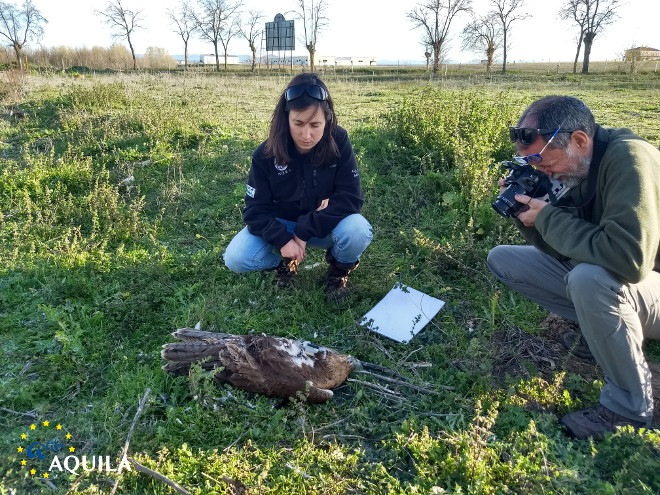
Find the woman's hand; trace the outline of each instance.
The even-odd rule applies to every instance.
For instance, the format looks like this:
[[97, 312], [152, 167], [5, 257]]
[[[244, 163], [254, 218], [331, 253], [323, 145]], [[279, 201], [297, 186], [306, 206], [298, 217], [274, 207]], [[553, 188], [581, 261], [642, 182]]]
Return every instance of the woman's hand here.
[[320, 206], [315, 210], [318, 211], [325, 209], [328, 205], [329, 201], [329, 198], [327, 198], [322, 200]]
[[302, 248], [303, 252], [304, 253], [306, 249], [306, 241], [301, 240], [301, 239], [294, 235], [294, 236], [293, 240]]
[[298, 239], [298, 243], [295, 239], [297, 239], [295, 236], [294, 239], [292, 239], [286, 244], [280, 250], [282, 257], [291, 259], [295, 260], [299, 262], [303, 260], [305, 256], [305, 247], [300, 245], [299, 242], [304, 242]]

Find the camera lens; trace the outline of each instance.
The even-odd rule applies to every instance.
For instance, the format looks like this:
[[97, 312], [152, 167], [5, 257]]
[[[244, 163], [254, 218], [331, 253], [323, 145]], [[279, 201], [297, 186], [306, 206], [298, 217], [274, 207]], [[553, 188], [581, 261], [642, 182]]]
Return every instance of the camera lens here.
[[522, 203], [517, 202], [514, 198], [517, 193], [517, 189], [514, 185], [510, 185], [499, 195], [495, 201], [491, 203], [492, 206], [498, 214], [505, 218], [509, 218], [522, 208]]

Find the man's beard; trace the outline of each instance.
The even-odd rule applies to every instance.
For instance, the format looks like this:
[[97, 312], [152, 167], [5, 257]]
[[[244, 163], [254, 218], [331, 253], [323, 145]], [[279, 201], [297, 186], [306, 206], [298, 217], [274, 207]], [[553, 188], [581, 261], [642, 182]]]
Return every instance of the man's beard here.
[[[558, 173], [552, 174], [551, 178], [555, 179], [559, 179], [560, 176], [563, 176], [562, 183], [569, 188], [574, 188], [580, 185], [581, 182], [588, 177], [591, 159], [591, 157], [582, 157], [578, 159], [575, 169], [572, 173]], [[573, 157], [576, 155], [569, 150], [565, 150], [569, 157]]]

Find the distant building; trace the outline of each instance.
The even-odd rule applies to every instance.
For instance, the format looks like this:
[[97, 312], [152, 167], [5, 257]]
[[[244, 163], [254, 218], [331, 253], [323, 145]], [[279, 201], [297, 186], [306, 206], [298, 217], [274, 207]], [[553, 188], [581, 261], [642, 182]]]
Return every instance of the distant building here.
[[[212, 65], [216, 63], [216, 59], [214, 54], [209, 55], [200, 55], [199, 63], [206, 65]], [[232, 65], [239, 64], [239, 57], [235, 55], [227, 55], [227, 63]], [[224, 64], [225, 59], [223, 54], [219, 54], [219, 60], [221, 64]]]
[[625, 60], [627, 61], [634, 60], [638, 61], [655, 60], [660, 60], [660, 50], [649, 47], [637, 47], [630, 49], [626, 50], [625, 55]]
[[[319, 65], [351, 66], [372, 66], [376, 65], [376, 59], [373, 57], [325, 57], [319, 56], [317, 59]], [[322, 61], [327, 59], [328, 60], [327, 64]]]
[[[267, 60], [268, 64], [275, 66], [278, 65], [289, 66], [292, 64], [295, 66], [304, 66], [309, 65], [309, 60], [308, 56], [292, 56], [294, 57], [284, 55], [280, 57], [270, 55]], [[262, 63], [266, 63], [266, 59], [262, 57]]]
[[[376, 59], [373, 57], [341, 57], [321, 55], [315, 55], [315, 65], [327, 67], [340, 66], [376, 66]], [[276, 65], [291, 65], [292, 56], [284, 56], [280, 57], [274, 56], [268, 59], [269, 64]], [[293, 66], [305, 66], [309, 65], [309, 56], [293, 56]]]

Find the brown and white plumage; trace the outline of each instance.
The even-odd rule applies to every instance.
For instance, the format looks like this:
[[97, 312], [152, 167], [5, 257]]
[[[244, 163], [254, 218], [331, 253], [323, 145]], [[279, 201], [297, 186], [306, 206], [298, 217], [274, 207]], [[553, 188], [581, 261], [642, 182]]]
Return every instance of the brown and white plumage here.
[[294, 397], [301, 393], [308, 403], [321, 403], [330, 400], [334, 395], [331, 389], [341, 385], [360, 362], [356, 359], [328, 348], [315, 345], [309, 342], [265, 335], [236, 335], [203, 331], [190, 328], [182, 328], [171, 334], [182, 341], [163, 345], [161, 356], [169, 361], [162, 369], [175, 374], [188, 375], [191, 363], [200, 363], [202, 368], [209, 371], [218, 370], [214, 375], [215, 380], [252, 392], [272, 397]]

